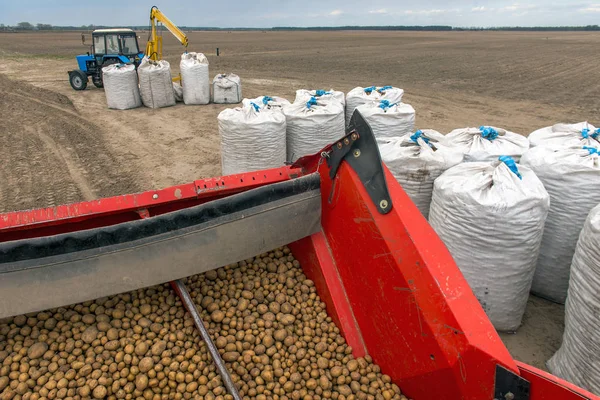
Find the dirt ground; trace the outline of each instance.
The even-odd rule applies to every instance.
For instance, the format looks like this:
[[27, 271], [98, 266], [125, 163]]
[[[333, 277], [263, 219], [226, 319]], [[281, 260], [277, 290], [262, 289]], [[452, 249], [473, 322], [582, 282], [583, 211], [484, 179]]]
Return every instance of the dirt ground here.
[[[191, 32], [189, 51], [203, 51], [209, 57], [211, 73], [234, 72], [242, 78], [243, 96], [276, 95], [293, 100], [295, 90], [302, 88], [332, 88], [346, 92], [356, 86], [389, 85], [405, 88], [405, 100], [417, 109], [417, 126], [447, 132], [457, 127], [488, 125], [503, 127], [525, 135], [538, 128], [560, 122], [577, 122], [588, 120], [595, 125], [600, 108], [600, 93], [597, 88], [600, 71], [594, 57], [600, 44], [600, 33], [419, 32]], [[220, 149], [216, 117], [227, 105], [178, 106], [156, 110], [144, 108], [125, 111], [107, 110], [103, 91], [90, 84], [87, 91], [75, 92], [68, 84], [67, 71], [76, 67], [75, 56], [89, 50], [81, 42], [81, 32], [58, 33], [0, 33], [0, 192], [0, 212], [59, 204], [168, 186], [220, 174]], [[523, 326], [516, 335], [501, 335], [516, 358], [541, 368], [561, 343], [563, 324], [563, 307], [532, 297], [529, 302]], [[166, 33], [164, 51], [175, 75], [183, 48]], [[145, 45], [147, 33], [140, 32], [140, 48]]]

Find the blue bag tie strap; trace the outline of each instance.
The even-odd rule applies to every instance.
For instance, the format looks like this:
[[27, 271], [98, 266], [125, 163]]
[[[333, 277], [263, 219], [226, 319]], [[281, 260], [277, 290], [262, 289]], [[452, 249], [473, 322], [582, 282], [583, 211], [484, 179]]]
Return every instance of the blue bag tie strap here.
[[584, 128], [581, 130], [581, 134], [584, 139], [590, 138], [589, 137], [589, 135], [590, 129], [586, 128]]
[[318, 105], [317, 101], [315, 97], [311, 97], [306, 103], [306, 107], [310, 110], [313, 105]]
[[329, 94], [331, 93], [324, 90], [317, 90], [316, 89], [315, 94], [317, 97]]
[[414, 134], [410, 136], [411, 141], [418, 143], [418, 139], [421, 138], [425, 143], [430, 144], [429, 141], [429, 139], [424, 136], [422, 130], [417, 130]]
[[380, 100], [379, 106], [377, 106], [385, 111], [388, 108], [392, 107], [397, 104], [395, 103], [391, 103], [389, 102], [391, 101], [383, 99], [385, 100]]
[[378, 89], [378, 93], [379, 91], [380, 93], [387, 90], [392, 89], [392, 86], [388, 85], [384, 86]]
[[272, 97], [268, 96], [263, 96], [262, 103], [267, 106], [269, 101], [273, 101], [274, 99]]
[[487, 139], [491, 141], [497, 138], [498, 137], [498, 133], [494, 128], [490, 127], [480, 126], [479, 128], [482, 137]]
[[583, 128], [581, 131], [582, 137], [585, 139], [591, 138], [596, 139], [600, 136], [600, 128], [596, 129], [593, 133], [590, 134], [590, 129], [588, 128]]
[[508, 168], [518, 177], [522, 180], [522, 176], [519, 171], [517, 166], [513, 158], [509, 156], [504, 155], [499, 157], [499, 161], [500, 161], [507, 165]]
[[373, 91], [377, 89], [376, 88], [375, 86], [371, 86], [371, 87], [364, 88], [364, 92], [368, 94], [369, 94]]
[[584, 149], [588, 151], [590, 155], [597, 154], [595, 155], [600, 155], [600, 150], [597, 148], [589, 146], [583, 146], [583, 150]]
[[260, 111], [260, 107], [255, 103], [253, 102], [249, 103], [254, 107], [255, 111], [259, 112]]

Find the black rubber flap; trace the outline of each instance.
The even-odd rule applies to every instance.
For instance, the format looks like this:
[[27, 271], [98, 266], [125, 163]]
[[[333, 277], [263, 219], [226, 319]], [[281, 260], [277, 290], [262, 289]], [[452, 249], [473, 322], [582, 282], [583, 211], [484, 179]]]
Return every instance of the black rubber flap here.
[[66, 254], [129, 242], [175, 231], [211, 221], [231, 214], [320, 188], [320, 179], [319, 174], [315, 173], [306, 176], [278, 183], [271, 184], [196, 206], [150, 218], [99, 228], [45, 237], [0, 243], [0, 273], [7, 272], [7, 268], [2, 265], [14, 262]]

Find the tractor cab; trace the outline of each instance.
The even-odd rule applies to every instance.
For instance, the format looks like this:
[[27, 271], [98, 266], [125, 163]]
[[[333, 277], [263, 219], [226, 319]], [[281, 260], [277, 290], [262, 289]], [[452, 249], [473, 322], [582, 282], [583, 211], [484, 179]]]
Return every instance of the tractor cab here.
[[[95, 86], [101, 88], [103, 87], [102, 74], [102, 68], [108, 65], [118, 63], [132, 63], [138, 66], [144, 52], [140, 52], [136, 34], [133, 30], [125, 28], [120, 28], [116, 29], [99, 29], [92, 32], [92, 43], [90, 47], [90, 51], [83, 55], [76, 56], [78, 66], [77, 70], [69, 71], [69, 81], [74, 90], [83, 90], [87, 87], [88, 77], [92, 76], [92, 81]], [[85, 37], [82, 33], [82, 41], [85, 45]]]

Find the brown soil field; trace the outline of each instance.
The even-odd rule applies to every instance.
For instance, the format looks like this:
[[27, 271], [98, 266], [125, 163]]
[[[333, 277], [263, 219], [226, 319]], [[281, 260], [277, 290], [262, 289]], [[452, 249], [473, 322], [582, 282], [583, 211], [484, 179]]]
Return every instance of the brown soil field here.
[[[357, 86], [392, 85], [406, 89], [404, 100], [417, 110], [417, 126], [446, 132], [458, 127], [488, 125], [500, 126], [525, 135], [538, 128], [560, 122], [598, 121], [600, 93], [597, 89], [600, 72], [594, 57], [600, 44], [600, 33], [430, 32], [240, 32], [191, 32], [189, 51], [202, 51], [209, 57], [211, 74], [234, 72], [242, 78], [244, 96], [277, 95], [293, 100], [295, 90], [302, 88], [332, 88], [346, 92]], [[144, 108], [125, 111], [107, 110], [103, 90], [97, 89], [90, 83], [87, 90], [78, 93], [69, 87], [67, 71], [76, 67], [75, 55], [84, 53], [89, 49], [81, 44], [81, 32], [56, 33], [0, 33], [0, 135], [3, 145], [0, 151], [0, 212], [59, 204], [168, 186], [220, 174], [220, 148], [216, 119], [219, 112], [228, 106], [217, 105], [173, 107], [155, 110]], [[523, 326], [516, 335], [501, 335], [516, 358], [541, 368], [560, 344], [563, 326], [563, 307], [533, 297], [529, 303]], [[164, 54], [176, 74], [183, 48], [166, 32]], [[144, 48], [147, 32], [140, 32], [140, 47]]]

